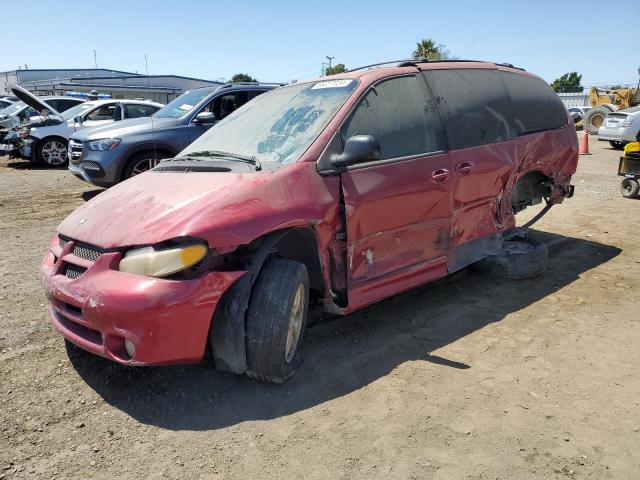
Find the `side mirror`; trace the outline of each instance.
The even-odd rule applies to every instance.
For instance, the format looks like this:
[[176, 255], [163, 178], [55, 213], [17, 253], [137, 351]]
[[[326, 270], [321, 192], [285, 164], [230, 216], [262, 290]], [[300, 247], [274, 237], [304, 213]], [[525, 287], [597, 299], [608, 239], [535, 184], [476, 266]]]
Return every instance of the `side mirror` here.
[[215, 123], [216, 119], [215, 113], [211, 112], [199, 112], [194, 118], [192, 122], [195, 124], [208, 124]]
[[347, 139], [343, 152], [340, 154], [332, 156], [331, 163], [337, 170], [344, 170], [349, 166], [361, 162], [379, 160], [381, 153], [381, 148], [379, 143], [375, 137], [371, 135], [356, 135]]
[[83, 123], [83, 119], [82, 116], [77, 116], [75, 117], [74, 118], [74, 123], [82, 124]]

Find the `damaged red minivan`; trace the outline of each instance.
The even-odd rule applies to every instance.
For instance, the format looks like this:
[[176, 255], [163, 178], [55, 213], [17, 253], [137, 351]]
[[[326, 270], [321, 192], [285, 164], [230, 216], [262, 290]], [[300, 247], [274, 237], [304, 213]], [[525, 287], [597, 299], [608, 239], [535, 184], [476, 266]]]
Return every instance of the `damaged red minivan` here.
[[511, 65], [461, 61], [423, 62], [406, 61], [388, 67], [374, 66], [317, 80], [293, 84], [265, 93], [224, 119], [175, 158], [163, 161], [154, 169], [103, 192], [72, 213], [60, 225], [42, 265], [41, 276], [54, 326], [67, 340], [84, 349], [126, 365], [151, 365], [198, 362], [210, 347], [217, 368], [272, 382], [286, 381], [299, 365], [300, 349], [310, 307], [343, 315], [483, 260], [505, 257], [505, 244], [518, 242], [513, 214], [544, 199], [549, 207], [572, 195], [570, 179], [577, 166], [578, 144], [574, 126], [563, 104], [543, 80]]

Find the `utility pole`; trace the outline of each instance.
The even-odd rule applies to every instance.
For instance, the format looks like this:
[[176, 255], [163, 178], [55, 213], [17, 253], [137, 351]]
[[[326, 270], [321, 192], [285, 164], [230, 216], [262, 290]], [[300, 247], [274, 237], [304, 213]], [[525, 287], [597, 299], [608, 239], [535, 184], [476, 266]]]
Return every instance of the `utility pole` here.
[[329, 59], [328, 60], [328, 70], [331, 71], [331, 64], [332, 60], [336, 57], [335, 56], [331, 57], [332, 56], [326, 56], [325, 58]]
[[93, 50], [94, 58], [94, 67], [97, 68], [97, 54], [96, 50]]

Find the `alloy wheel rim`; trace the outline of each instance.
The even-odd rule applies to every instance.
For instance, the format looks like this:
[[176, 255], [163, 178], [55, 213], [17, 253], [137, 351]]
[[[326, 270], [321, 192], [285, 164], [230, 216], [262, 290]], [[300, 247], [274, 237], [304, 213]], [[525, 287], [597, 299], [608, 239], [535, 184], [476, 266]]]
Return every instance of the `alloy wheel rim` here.
[[131, 177], [148, 171], [153, 168], [158, 164], [160, 160], [151, 158], [145, 159], [140, 161], [133, 166]]
[[296, 351], [301, 332], [304, 313], [304, 307], [305, 301], [304, 288], [303, 284], [299, 284], [296, 291], [293, 304], [291, 311], [288, 328], [285, 349], [285, 359], [286, 363], [290, 363], [294, 356]]
[[47, 164], [52, 165], [61, 165], [67, 161], [67, 149], [65, 145], [58, 141], [53, 140], [46, 143], [42, 148], [42, 154], [43, 158]]

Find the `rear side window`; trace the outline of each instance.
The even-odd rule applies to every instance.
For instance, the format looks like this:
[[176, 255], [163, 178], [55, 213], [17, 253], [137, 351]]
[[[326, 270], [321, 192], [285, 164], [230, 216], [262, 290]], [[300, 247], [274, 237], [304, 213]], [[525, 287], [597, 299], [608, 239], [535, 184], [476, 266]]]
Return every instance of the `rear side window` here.
[[562, 103], [550, 86], [540, 79], [526, 75], [505, 72], [501, 72], [512, 101], [515, 120], [515, 126], [518, 135], [522, 135], [535, 132], [561, 128], [567, 124], [567, 117]]
[[381, 145], [381, 159], [397, 158], [444, 150], [445, 142], [441, 122], [433, 101], [429, 102], [415, 75], [383, 81], [372, 88], [360, 102], [343, 129], [343, 141], [354, 135], [374, 135]]
[[125, 104], [126, 119], [135, 118], [147, 117], [151, 115], [156, 112], [158, 108], [150, 105], [134, 104]]
[[444, 121], [450, 149], [459, 149], [509, 140], [515, 136], [513, 129], [513, 116], [510, 99], [503, 81], [498, 71], [485, 69], [460, 69], [456, 70], [432, 70], [423, 72], [433, 92]]

